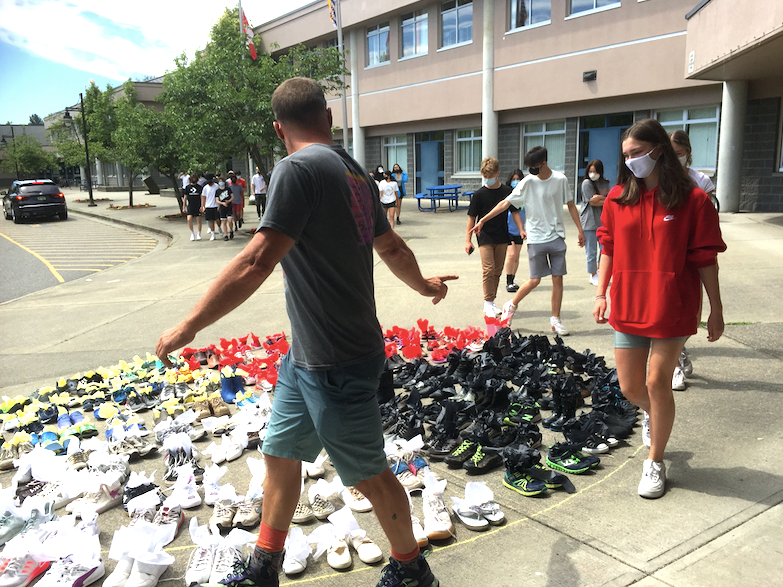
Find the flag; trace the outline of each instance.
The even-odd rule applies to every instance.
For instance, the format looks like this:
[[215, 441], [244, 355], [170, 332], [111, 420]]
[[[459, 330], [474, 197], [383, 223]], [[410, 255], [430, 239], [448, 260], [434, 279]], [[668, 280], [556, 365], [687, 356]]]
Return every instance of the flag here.
[[242, 28], [247, 38], [246, 42], [251, 56], [254, 61], [257, 57], [256, 49], [252, 41], [255, 34], [247, 19], [243, 10], [242, 9], [241, 16]]
[[329, 9], [329, 13], [330, 19], [334, 26], [337, 26], [336, 3], [339, 0], [327, 0]]

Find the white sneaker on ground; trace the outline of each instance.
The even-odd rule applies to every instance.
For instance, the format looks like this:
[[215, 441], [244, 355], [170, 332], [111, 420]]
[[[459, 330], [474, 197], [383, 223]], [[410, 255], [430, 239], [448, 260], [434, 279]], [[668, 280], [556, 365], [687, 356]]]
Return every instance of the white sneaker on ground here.
[[191, 233], [190, 238], [191, 241], [195, 241], [195, 235], [192, 231]]
[[232, 571], [237, 562], [241, 562], [243, 558], [242, 551], [224, 540], [216, 549], [213, 566], [211, 572], [208, 583], [212, 584], [216, 584], [227, 577]]
[[127, 582], [134, 564], [134, 559], [126, 555], [125, 554], [117, 563], [113, 571], [106, 579], [103, 583], [103, 587], [123, 587]]
[[693, 367], [692, 362], [689, 357], [689, 353], [684, 346], [680, 355], [679, 364], [686, 378], [691, 376], [693, 372]]
[[185, 584], [187, 585], [208, 583], [209, 581], [213, 566], [215, 554], [215, 548], [213, 544], [205, 547], [201, 546], [197, 546], [191, 553], [185, 576]]
[[448, 510], [443, 500], [442, 493], [438, 492], [425, 490], [423, 493], [424, 531], [430, 540], [443, 540], [454, 536], [455, 529]]
[[196, 239], [194, 239], [198, 241], [202, 240], [201, 237], [201, 235], [199, 231], [196, 235]]
[[75, 586], [84, 587], [102, 578], [105, 574], [105, 568], [101, 559], [98, 559], [94, 565], [86, 566], [73, 562], [70, 556], [53, 562], [50, 568], [37, 585], [41, 587], [73, 587]]
[[589, 283], [594, 286], [597, 286], [598, 284], [598, 274], [596, 273], [589, 278]]
[[650, 428], [649, 419], [649, 414], [646, 412], [644, 412], [644, 417], [642, 421], [642, 437], [643, 443], [645, 447], [650, 448], [651, 444]]
[[642, 497], [650, 499], [655, 499], [660, 497], [665, 493], [666, 470], [664, 463], [647, 459], [644, 461], [642, 478], [638, 487], [638, 494]]
[[493, 318], [497, 317], [499, 311], [494, 302], [484, 301], [484, 312], [485, 316]]
[[215, 232], [211, 233], [210, 239], [208, 240], [213, 241], [215, 240], [215, 233], [213, 233]]
[[561, 321], [559, 317], [552, 316], [550, 319], [551, 330], [555, 332], [558, 336], [566, 336], [570, 334], [570, 333], [564, 326]]
[[672, 381], [672, 390], [677, 391], [683, 391], [687, 388], [686, 382], [686, 378], [683, 369], [679, 366], [677, 366], [674, 371]]
[[124, 587], [155, 587], [158, 583], [161, 576], [168, 568], [169, 564], [154, 564], [144, 563], [136, 560], [126, 583]]
[[510, 320], [513, 316], [517, 308], [518, 307], [513, 304], [513, 300], [508, 300], [503, 306], [501, 316], [501, 320], [506, 320], [506, 319]]

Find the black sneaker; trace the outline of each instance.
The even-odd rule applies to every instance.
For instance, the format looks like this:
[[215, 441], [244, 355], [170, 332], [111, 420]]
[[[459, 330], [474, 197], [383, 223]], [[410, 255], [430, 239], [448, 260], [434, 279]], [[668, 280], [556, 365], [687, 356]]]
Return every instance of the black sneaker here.
[[452, 453], [445, 457], [444, 461], [450, 469], [459, 469], [475, 454], [478, 448], [478, 443], [471, 440], [464, 440]]
[[514, 293], [518, 291], [520, 287], [519, 285], [515, 283], [511, 283], [506, 286], [506, 290], [510, 293]]
[[439, 582], [434, 576], [425, 558], [420, 554], [416, 560], [417, 566], [415, 566], [411, 563], [407, 564], [403, 564], [392, 557], [389, 558], [389, 564], [383, 568], [380, 579], [376, 587], [439, 587]]
[[262, 564], [262, 559], [258, 555], [259, 551], [262, 552], [260, 548], [256, 546], [253, 553], [244, 560], [237, 560], [232, 570], [227, 577], [219, 581], [220, 584], [235, 587], [279, 587], [279, 568], [282, 562], [282, 553], [274, 554], [275, 560], [268, 559], [266, 565]]

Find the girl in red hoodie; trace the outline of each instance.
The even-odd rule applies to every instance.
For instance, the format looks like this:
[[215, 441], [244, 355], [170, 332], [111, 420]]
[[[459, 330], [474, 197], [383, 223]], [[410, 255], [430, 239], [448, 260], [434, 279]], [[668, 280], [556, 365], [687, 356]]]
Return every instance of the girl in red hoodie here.
[[650, 448], [638, 491], [642, 497], [657, 498], [664, 494], [666, 477], [663, 454], [673, 426], [675, 408], [671, 382], [685, 339], [697, 331], [701, 286], [703, 282], [710, 302], [711, 311], [707, 324], [709, 341], [718, 340], [724, 329], [716, 257], [727, 248], [721, 237], [717, 213], [708, 196], [693, 183], [677, 159], [665, 130], [656, 120], [648, 119], [635, 124], [622, 135], [622, 154], [626, 164], [619, 171], [618, 184], [607, 194], [598, 235], [603, 248], [596, 299], [593, 314], [598, 323], [606, 323], [606, 291], [611, 280], [611, 314], [608, 321], [615, 330], [615, 358], [620, 386], [626, 398], [650, 415], [642, 435]]

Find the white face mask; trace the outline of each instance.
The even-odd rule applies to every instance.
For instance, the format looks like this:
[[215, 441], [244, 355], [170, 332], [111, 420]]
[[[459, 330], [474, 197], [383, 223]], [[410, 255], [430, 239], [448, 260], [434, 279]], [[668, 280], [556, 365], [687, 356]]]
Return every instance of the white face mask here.
[[597, 181], [600, 179], [600, 175], [597, 173], [590, 173], [589, 176], [588, 176], [591, 181]]
[[684, 168], [687, 167], [687, 155], [683, 156], [678, 158], [679, 161]]
[[651, 151], [642, 156], [634, 158], [630, 158], [625, 161], [626, 166], [628, 167], [637, 178], [642, 179], [646, 178], [651, 174], [655, 167], [657, 161], [650, 156]]

